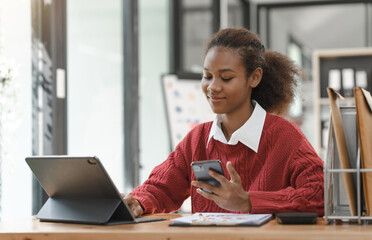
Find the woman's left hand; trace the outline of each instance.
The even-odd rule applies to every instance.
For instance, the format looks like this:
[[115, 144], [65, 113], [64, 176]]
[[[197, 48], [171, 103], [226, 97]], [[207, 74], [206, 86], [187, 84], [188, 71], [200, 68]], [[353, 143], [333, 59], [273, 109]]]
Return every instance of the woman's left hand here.
[[[249, 193], [244, 190], [241, 183], [241, 179], [239, 175], [232, 166], [230, 161], [226, 166], [230, 176], [231, 177], [230, 181], [223, 176], [211, 170], [210, 169], [209, 174], [219, 182], [220, 182], [221, 186], [217, 187], [200, 181], [192, 181], [192, 186], [198, 187], [197, 192], [201, 195], [208, 199], [212, 200], [220, 207], [227, 210], [231, 211], [250, 212], [251, 208], [251, 205], [249, 197]], [[209, 193], [202, 190], [201, 188], [209, 190], [214, 193]]]

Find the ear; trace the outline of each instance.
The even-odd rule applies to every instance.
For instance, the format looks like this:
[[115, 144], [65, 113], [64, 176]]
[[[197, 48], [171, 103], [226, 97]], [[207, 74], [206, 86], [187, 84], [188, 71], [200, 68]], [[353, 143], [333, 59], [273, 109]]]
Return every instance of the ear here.
[[250, 82], [250, 87], [254, 88], [257, 87], [257, 86], [260, 82], [262, 78], [263, 72], [262, 68], [256, 68], [252, 73], [249, 78], [250, 78], [249, 84]]

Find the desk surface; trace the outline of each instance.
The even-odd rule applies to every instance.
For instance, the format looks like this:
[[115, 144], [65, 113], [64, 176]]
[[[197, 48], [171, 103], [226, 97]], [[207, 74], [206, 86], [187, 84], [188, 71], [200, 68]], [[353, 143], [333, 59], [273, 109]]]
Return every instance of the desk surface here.
[[60, 223], [40, 222], [34, 218], [22, 221], [4, 222], [0, 222], [0, 239], [44, 240], [45, 239], [74, 239], [78, 240], [83, 239], [89, 240], [108, 239], [112, 240], [121, 239], [165, 239], [169, 240], [178, 239], [237, 239], [241, 240], [246, 239], [281, 239], [285, 240], [296, 239], [333, 239], [337, 240], [348, 239], [372, 239], [372, 225], [327, 225], [322, 217], [318, 219], [318, 224], [310, 225], [279, 225], [275, 219], [259, 227], [168, 227], [170, 217], [171, 218], [182, 216], [178, 214], [155, 214], [154, 217], [162, 217], [168, 219], [165, 221], [125, 225], [107, 226], [98, 226], [78, 224], [66, 224]]

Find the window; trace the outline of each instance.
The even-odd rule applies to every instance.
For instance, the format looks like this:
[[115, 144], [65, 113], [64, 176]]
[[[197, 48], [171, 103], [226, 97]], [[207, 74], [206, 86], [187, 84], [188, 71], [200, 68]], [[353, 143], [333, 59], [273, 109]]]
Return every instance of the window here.
[[0, 96], [1, 111], [0, 116], [0, 185], [0, 212], [1, 220], [18, 219], [29, 217], [31, 214], [31, 172], [25, 162], [25, 157], [31, 155], [31, 56], [31, 5], [30, 0], [14, 0], [10, 1], [0, 1], [0, 67], [10, 64], [14, 72], [12, 79], [10, 79], [8, 86], [1, 89]]
[[67, 97], [68, 111], [68, 155], [94, 155], [98, 156], [120, 191], [123, 191], [124, 168], [123, 163], [124, 156], [123, 103], [123, 34], [122, 1], [118, 0], [101, 1], [97, 0], [87, 0], [81, 1], [67, 0], [67, 45], [68, 93]]

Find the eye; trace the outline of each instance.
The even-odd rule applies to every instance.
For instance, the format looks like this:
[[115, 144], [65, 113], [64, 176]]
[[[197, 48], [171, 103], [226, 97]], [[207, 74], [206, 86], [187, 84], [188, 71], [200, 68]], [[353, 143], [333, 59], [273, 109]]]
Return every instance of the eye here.
[[224, 78], [226, 77], [221, 77], [222, 80], [226, 82], [232, 79], [232, 77], [228, 77]]
[[203, 75], [203, 79], [210, 80], [212, 79], [212, 76], [210, 75]]

